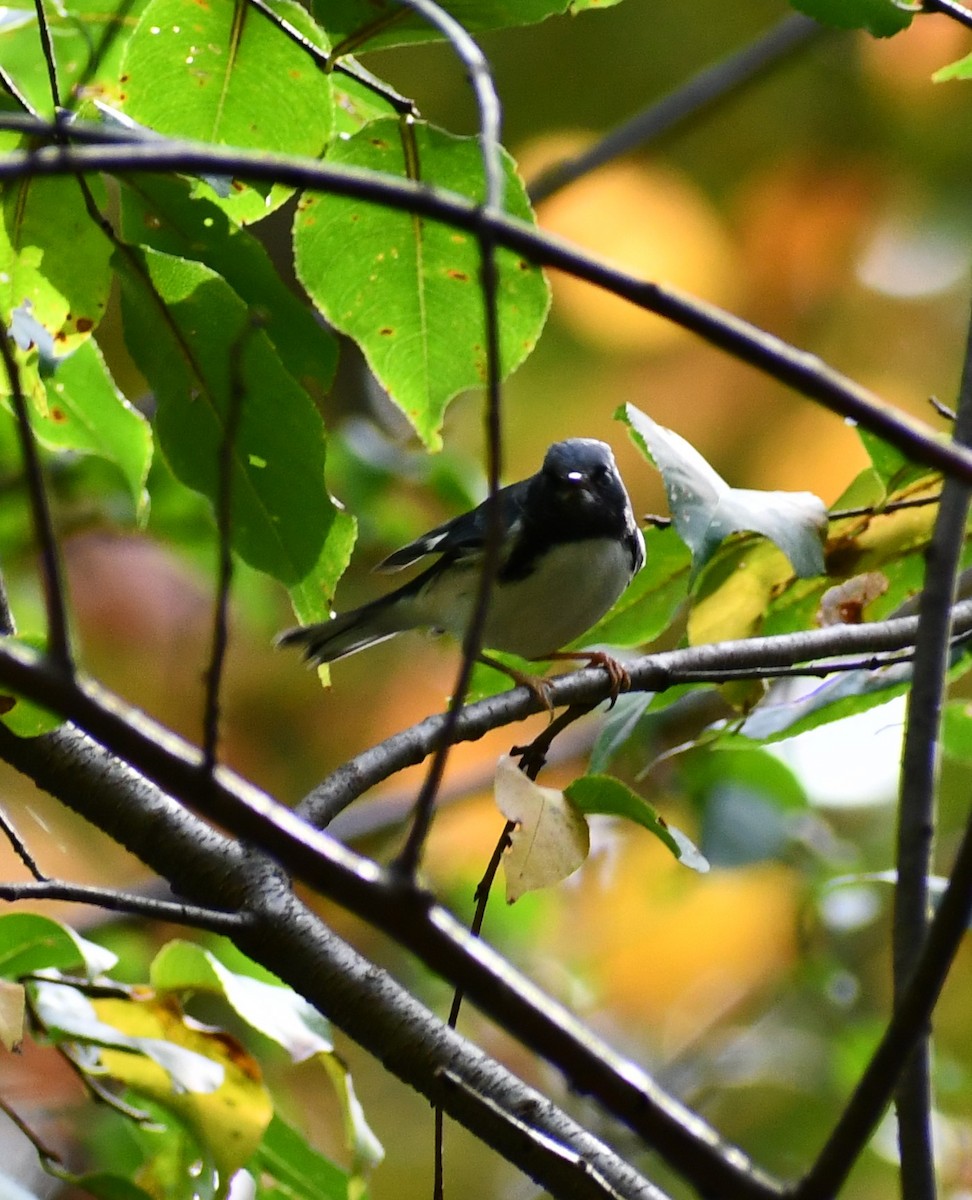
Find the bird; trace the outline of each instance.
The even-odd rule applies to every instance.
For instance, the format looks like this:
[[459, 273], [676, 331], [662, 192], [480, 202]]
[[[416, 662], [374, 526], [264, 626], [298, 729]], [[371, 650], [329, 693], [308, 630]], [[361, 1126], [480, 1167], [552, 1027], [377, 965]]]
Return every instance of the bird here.
[[[610, 446], [593, 438], [573, 438], [551, 444], [536, 475], [497, 490], [501, 534], [499, 560], [482, 634], [482, 648], [536, 660], [575, 658], [597, 663], [609, 670], [614, 698], [628, 678], [619, 663], [598, 651], [560, 653], [563, 647], [590, 629], [616, 602], [645, 561], [645, 545]], [[489, 525], [488, 500], [477, 507], [434, 528], [385, 558], [375, 570], [392, 573], [437, 555], [425, 571], [394, 591], [321, 623], [286, 630], [277, 637], [276, 645], [300, 647], [308, 663], [331, 663], [410, 629], [426, 629], [463, 639], [475, 605]], [[533, 679], [496, 662], [484, 653], [482, 659], [536, 690]]]

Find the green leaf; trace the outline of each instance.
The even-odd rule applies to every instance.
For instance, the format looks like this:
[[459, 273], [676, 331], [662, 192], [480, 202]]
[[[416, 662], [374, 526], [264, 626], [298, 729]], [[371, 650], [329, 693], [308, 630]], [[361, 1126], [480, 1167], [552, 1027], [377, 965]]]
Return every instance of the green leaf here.
[[[898, 499], [906, 498], [907, 491], [919, 483], [923, 491], [930, 481], [942, 478], [940, 474], [909, 458], [901, 451], [868, 430], [858, 427], [857, 434], [871, 461], [872, 468], [883, 486], [883, 499], [888, 499], [893, 495]], [[835, 508], [846, 507], [841, 501]]]
[[644, 645], [655, 640], [668, 628], [687, 597], [691, 562], [690, 552], [673, 526], [661, 529], [649, 527], [645, 532], [646, 565], [635, 577], [615, 606], [583, 637], [583, 645], [605, 644], [628, 647]]
[[148, 422], [122, 395], [113, 382], [99, 349], [93, 340], [88, 340], [68, 357], [57, 362], [53, 372], [45, 380], [47, 403], [44, 411], [34, 413], [33, 426], [38, 440], [48, 448], [96, 455], [116, 465], [124, 478], [137, 510], [143, 511], [148, 500], [145, 484], [152, 456], [152, 434]]
[[[46, 5], [44, 11], [54, 46], [61, 97], [77, 96], [82, 102], [89, 97], [109, 97], [116, 104], [121, 55], [129, 33], [135, 26], [146, 0], [70, 0], [65, 4]], [[49, 75], [39, 43], [36, 8], [22, 4], [20, 11], [9, 9], [0, 29], [0, 61], [20, 91], [40, 116], [49, 120], [54, 114]]]
[[[356, 521], [334, 501], [329, 495], [328, 500], [333, 507], [322, 551], [310, 572], [301, 580], [287, 589], [295, 615], [300, 623], [305, 624], [329, 618], [337, 582], [347, 569], [356, 540]], [[320, 666], [317, 673], [328, 671], [326, 667]]]
[[628, 403], [617, 415], [629, 425], [636, 443], [661, 471], [675, 527], [692, 552], [693, 572], [695, 576], [732, 532], [756, 532], [770, 539], [786, 556], [801, 578], [824, 574], [823, 542], [827, 529], [826, 509], [821, 500], [811, 493], [757, 491], [730, 487], [691, 445], [674, 432], [659, 425], [633, 405]]
[[955, 700], [947, 703], [943, 709], [941, 739], [943, 755], [952, 760], [964, 764], [972, 764], [972, 705], [966, 700]]
[[331, 386], [337, 363], [337, 342], [315, 317], [309, 307], [284, 283], [262, 244], [250, 233], [231, 223], [219, 206], [201, 197], [190, 197], [190, 185], [183, 179], [149, 175], [127, 178], [121, 196], [122, 234], [126, 239], [170, 255], [201, 262], [223, 278], [242, 300], [261, 316], [262, 327], [290, 374], [317, 402], [323, 399]]
[[[58, 728], [64, 723], [64, 718], [58, 714], [39, 706], [30, 700], [3, 689], [0, 693], [0, 721], [18, 737], [30, 738], [39, 736]], [[46, 638], [41, 635], [18, 636], [14, 641], [27, 646], [34, 650], [43, 651], [46, 645]]]
[[222, 996], [246, 1023], [285, 1049], [294, 1062], [301, 1062], [315, 1055], [333, 1053], [333, 1046], [327, 1021], [297, 993], [282, 984], [273, 984], [229, 970], [211, 953], [192, 943], [176, 939], [164, 946], [152, 963], [150, 979], [154, 987], [161, 990], [181, 992], [206, 992]]
[[[330, 80], [300, 47], [244, 0], [232, 0], [187, 6], [184, 0], [151, 0], [129, 41], [122, 65], [124, 86], [123, 109], [130, 118], [161, 133], [227, 145], [314, 157], [324, 148], [333, 127], [333, 105]], [[286, 199], [292, 189], [275, 185], [264, 197], [259, 190], [234, 187], [232, 196], [218, 197], [208, 184], [197, 186], [237, 221], [246, 222], [264, 217]], [[323, 35], [301, 6], [289, 0], [270, 0], [271, 7], [318, 47], [326, 49]]]
[[47, 917], [31, 913], [11, 913], [0, 916], [0, 977], [13, 980], [44, 970], [83, 970], [87, 977], [92, 979], [111, 970], [118, 958], [106, 950], [83, 938], [68, 927]]
[[795, 8], [823, 24], [843, 29], [863, 29], [878, 37], [889, 37], [908, 27], [918, 11], [918, 7], [901, 3], [897, 0], [791, 0]]
[[972, 78], [972, 53], [934, 72], [931, 78], [933, 82], [937, 83], [954, 80], [964, 80]]
[[151, 965], [152, 985], [160, 991], [206, 993], [221, 996], [245, 1023], [283, 1048], [295, 1063], [317, 1057], [328, 1073], [338, 1095], [349, 1145], [353, 1150], [356, 1162], [363, 1168], [373, 1167], [383, 1156], [381, 1145], [368, 1126], [346, 1067], [334, 1053], [329, 1023], [302, 997], [282, 983], [231, 970], [213, 954], [192, 943], [176, 940], [164, 946]]
[[911, 665], [907, 662], [871, 670], [865, 669], [843, 673], [825, 682], [798, 700], [779, 703], [761, 702], [748, 715], [739, 730], [741, 735], [752, 740], [767, 743], [784, 739], [884, 704], [907, 691], [911, 681]]
[[[373, 50], [378, 48], [419, 42], [443, 40], [443, 34], [428, 22], [392, 0], [313, 0], [313, 12], [336, 46], [346, 40], [352, 42], [349, 48]], [[441, 6], [466, 29], [472, 32], [490, 29], [502, 29], [537, 23], [552, 15], [567, 11], [570, 0], [446, 0]]]
[[316, 619], [325, 619], [336, 579], [325, 577], [337, 556], [329, 543], [333, 532], [342, 548], [347, 542], [347, 518], [341, 520], [324, 484], [325, 440], [321, 418], [309, 398], [286, 371], [264, 332], [253, 323], [247, 307], [224, 281], [205, 266], [148, 250], [140, 260], [144, 276], [120, 260], [126, 340], [133, 356], [155, 390], [158, 406], [156, 429], [161, 448], [178, 479], [215, 501], [219, 487], [219, 459], [231, 397], [238, 396], [243, 406], [232, 458], [232, 506], [231, 539], [234, 548], [247, 562], [292, 587], [312, 577], [326, 587], [316, 598]]
[[634, 732], [653, 699], [651, 692], [621, 694], [600, 724], [588, 766], [589, 773], [595, 775], [603, 773], [614, 758], [622, 749]]
[[704, 873], [709, 870], [709, 863], [684, 833], [664, 820], [650, 804], [619, 780], [607, 775], [587, 775], [576, 780], [565, 789], [566, 796], [585, 814], [601, 814], [620, 817], [640, 825], [660, 840], [680, 862], [694, 870]]
[[[53, 352], [59, 356], [71, 353], [88, 339], [101, 320], [107, 304], [111, 282], [110, 263], [112, 245], [88, 213], [79, 183], [73, 178], [26, 178], [9, 182], [3, 189], [3, 219], [0, 225], [0, 323], [9, 328], [15, 310], [25, 310], [48, 333], [53, 342]], [[99, 205], [104, 200], [104, 189], [94, 177], [87, 183]], [[0, 368], [0, 395], [8, 392], [6, 373]]]
[[351, 1200], [349, 1189], [350, 1177], [336, 1165], [308, 1145], [306, 1139], [275, 1113], [249, 1166], [257, 1172], [264, 1172], [280, 1182], [286, 1191], [286, 1195], [296, 1200]]
[[60, 1179], [69, 1184], [81, 1194], [94, 1197], [98, 1200], [153, 1200], [152, 1195], [127, 1178], [122, 1176], [105, 1172], [97, 1172], [79, 1176], [56, 1168], [51, 1171]]
[[809, 805], [804, 790], [791, 769], [772, 754], [741, 739], [735, 739], [724, 745], [706, 745], [680, 758], [679, 779], [702, 813], [701, 839], [703, 851], [715, 867], [735, 867], [779, 857], [792, 842], [798, 813], [801, 821]]
[[[295, 263], [301, 281], [329, 324], [352, 337], [361, 347], [373, 372], [430, 448], [439, 448], [442, 417], [449, 401], [461, 390], [482, 386], [485, 379], [484, 316], [478, 244], [473, 236], [438, 223], [361, 201], [334, 196], [305, 194], [299, 203], [294, 229]], [[546, 316], [550, 294], [542, 274], [513, 253], [498, 252], [502, 371], [505, 376], [518, 365], [535, 345]], [[413, 127], [419, 177], [426, 183], [482, 201], [484, 189], [481, 155], [477, 139], [455, 137], [433, 127], [419, 123]], [[396, 120], [375, 121], [359, 133], [335, 144], [328, 161], [402, 177], [407, 174], [400, 126]], [[528, 201], [509, 158], [505, 156], [507, 212], [527, 220], [531, 217]]]

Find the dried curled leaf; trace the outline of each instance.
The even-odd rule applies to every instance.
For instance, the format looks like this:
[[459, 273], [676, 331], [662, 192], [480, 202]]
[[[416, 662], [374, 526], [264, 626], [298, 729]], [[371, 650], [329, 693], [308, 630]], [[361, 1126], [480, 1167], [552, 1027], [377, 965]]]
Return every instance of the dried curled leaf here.
[[580, 811], [557, 789], [541, 787], [527, 777], [509, 756], [499, 759], [495, 781], [496, 802], [504, 816], [518, 825], [511, 838], [512, 844], [504, 859], [507, 903], [512, 903], [526, 892], [555, 884], [566, 878], [581, 866], [590, 851], [589, 826]]

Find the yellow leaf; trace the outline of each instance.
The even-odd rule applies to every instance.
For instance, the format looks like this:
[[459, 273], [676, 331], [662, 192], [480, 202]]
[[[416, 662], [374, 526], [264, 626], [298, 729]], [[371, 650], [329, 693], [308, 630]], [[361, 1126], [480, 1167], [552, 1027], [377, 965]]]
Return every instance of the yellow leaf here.
[[524, 893], [560, 882], [580, 867], [589, 853], [589, 829], [583, 815], [559, 790], [539, 786], [520, 771], [512, 757], [504, 757], [499, 760], [495, 782], [495, 794], [498, 807], [506, 818], [518, 824], [511, 838], [512, 845], [503, 860], [507, 901], [511, 904]]
[[25, 1010], [25, 994], [23, 985], [0, 979], [0, 1042], [6, 1050], [14, 1050], [22, 1042]]
[[209, 1059], [223, 1069], [223, 1084], [210, 1091], [177, 1090], [165, 1068], [144, 1055], [102, 1048], [99, 1056], [107, 1073], [168, 1109], [190, 1130], [211, 1157], [224, 1185], [254, 1153], [273, 1114], [272, 1101], [263, 1083], [259, 1065], [236, 1040], [224, 1032], [201, 1025], [186, 1016], [172, 999], [160, 999], [153, 994], [139, 1000], [103, 999], [92, 1002], [99, 1019], [130, 1036], [159, 1039]]

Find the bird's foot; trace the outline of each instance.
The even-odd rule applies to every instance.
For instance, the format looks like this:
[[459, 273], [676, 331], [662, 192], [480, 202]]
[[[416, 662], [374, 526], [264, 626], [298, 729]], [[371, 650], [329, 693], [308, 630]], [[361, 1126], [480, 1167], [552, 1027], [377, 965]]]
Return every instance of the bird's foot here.
[[577, 651], [552, 653], [548, 657], [554, 660], [584, 660], [590, 667], [602, 667], [607, 673], [610, 685], [610, 708], [614, 707], [620, 692], [629, 690], [631, 686], [630, 675], [622, 663], [603, 651]]
[[478, 657], [482, 663], [506, 675], [518, 686], [524, 686], [529, 689], [544, 708], [552, 717], [554, 710], [550, 689], [550, 681], [536, 675], [521, 671], [514, 667], [503, 663], [487, 654], [482, 654]]

